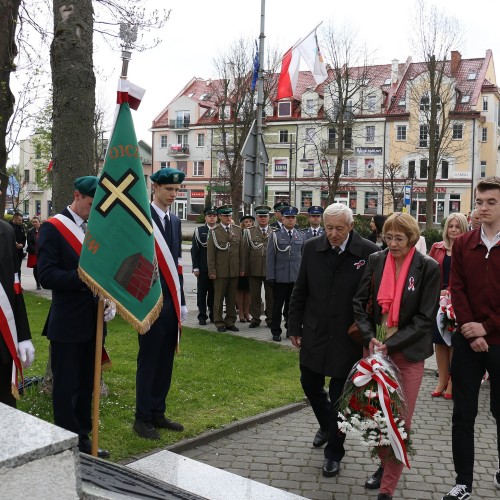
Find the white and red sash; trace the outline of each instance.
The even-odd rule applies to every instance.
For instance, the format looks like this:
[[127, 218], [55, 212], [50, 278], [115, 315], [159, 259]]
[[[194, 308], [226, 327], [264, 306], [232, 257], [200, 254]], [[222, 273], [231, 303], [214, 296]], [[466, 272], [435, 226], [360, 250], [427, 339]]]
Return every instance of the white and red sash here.
[[69, 218], [61, 214], [57, 214], [46, 221], [50, 223], [54, 226], [73, 249], [78, 256], [80, 256], [85, 235], [82, 230], [82, 228]]
[[[18, 376], [19, 374], [23, 380], [22, 366], [21, 361], [18, 355], [18, 344], [17, 331], [14, 314], [13, 310], [7, 295], [1, 283], [0, 284], [0, 331], [10, 354], [13, 360], [11, 381], [12, 393], [16, 398], [19, 398], [18, 389]], [[15, 294], [21, 293], [21, 290], [18, 273], [15, 273], [14, 290]]]
[[[180, 332], [181, 304], [181, 292], [179, 276], [179, 268], [175, 264], [172, 254], [157, 224], [153, 219], [153, 223], [155, 242], [155, 251], [158, 263], [159, 269], [168, 286], [174, 305], [179, 325], [179, 330]], [[180, 271], [183, 271], [181, 266]]]

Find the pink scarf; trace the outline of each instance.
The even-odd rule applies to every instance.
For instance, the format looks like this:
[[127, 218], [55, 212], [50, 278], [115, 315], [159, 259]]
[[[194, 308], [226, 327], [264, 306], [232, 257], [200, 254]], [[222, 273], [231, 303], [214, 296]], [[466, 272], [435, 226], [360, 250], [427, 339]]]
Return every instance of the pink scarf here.
[[398, 326], [401, 301], [410, 265], [415, 252], [414, 246], [405, 257], [397, 280], [395, 279], [396, 271], [395, 259], [389, 251], [385, 264], [380, 285], [377, 296], [377, 301], [382, 309], [382, 314], [388, 313], [387, 324], [388, 327]]

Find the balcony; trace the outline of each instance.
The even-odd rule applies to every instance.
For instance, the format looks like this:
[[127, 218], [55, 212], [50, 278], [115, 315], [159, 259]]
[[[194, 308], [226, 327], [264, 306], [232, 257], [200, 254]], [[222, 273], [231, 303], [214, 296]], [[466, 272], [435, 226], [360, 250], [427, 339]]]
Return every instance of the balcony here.
[[189, 128], [190, 124], [190, 120], [188, 119], [176, 119], [174, 120], [170, 120], [169, 125], [171, 129], [185, 129]]
[[185, 157], [189, 156], [190, 152], [189, 151], [189, 145], [187, 144], [173, 144], [169, 146], [169, 155], [175, 157]]

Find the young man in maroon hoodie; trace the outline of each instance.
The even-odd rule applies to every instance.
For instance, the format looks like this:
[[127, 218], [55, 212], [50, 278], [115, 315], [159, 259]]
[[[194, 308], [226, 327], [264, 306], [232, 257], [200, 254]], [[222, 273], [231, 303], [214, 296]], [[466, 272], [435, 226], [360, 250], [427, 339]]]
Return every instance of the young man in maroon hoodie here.
[[[453, 382], [453, 395], [454, 405], [452, 423], [452, 444], [454, 465], [456, 474], [456, 485], [441, 500], [465, 500], [471, 497], [473, 478], [474, 452], [474, 426], [478, 408], [478, 396], [484, 371], [488, 371], [490, 378], [490, 407], [497, 424], [497, 447], [500, 454], [500, 358], [500, 177], [487, 177], [479, 181], [476, 187], [475, 205], [481, 220], [481, 226], [459, 237], [454, 243], [450, 282], [451, 288], [451, 297], [458, 324], [457, 332], [452, 336], [452, 345], [454, 349], [451, 365], [451, 375]], [[494, 485], [500, 490], [500, 469], [497, 468], [494, 478]]]

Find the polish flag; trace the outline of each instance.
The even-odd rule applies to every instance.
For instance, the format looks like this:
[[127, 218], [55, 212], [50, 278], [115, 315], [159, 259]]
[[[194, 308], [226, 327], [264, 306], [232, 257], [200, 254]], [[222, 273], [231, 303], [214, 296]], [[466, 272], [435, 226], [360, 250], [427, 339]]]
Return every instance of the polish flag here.
[[300, 59], [300, 54], [296, 45], [286, 52], [282, 60], [281, 71], [278, 83], [277, 96], [277, 100], [284, 98], [293, 96], [296, 88], [299, 71]]
[[143, 89], [132, 83], [128, 80], [124, 79], [119, 80], [117, 95], [117, 103], [120, 104], [128, 102], [131, 109], [137, 110], [145, 93], [145, 89]]
[[320, 50], [316, 33], [316, 29], [303, 39], [298, 47], [297, 47], [302, 57], [306, 63], [314, 78], [317, 85], [319, 85], [327, 79], [327, 71], [325, 63]]

